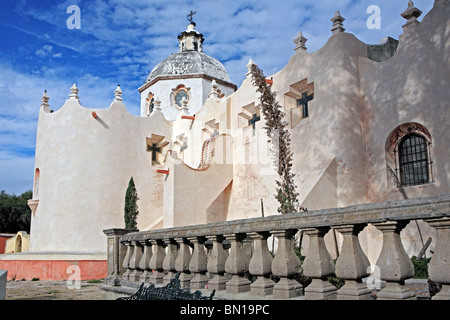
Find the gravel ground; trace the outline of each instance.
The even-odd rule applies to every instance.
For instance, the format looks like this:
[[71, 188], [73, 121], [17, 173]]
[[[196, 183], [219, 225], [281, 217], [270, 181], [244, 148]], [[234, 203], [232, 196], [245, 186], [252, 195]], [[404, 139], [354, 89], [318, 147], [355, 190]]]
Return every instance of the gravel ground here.
[[77, 289], [72, 283], [72, 289], [68, 285], [66, 281], [7, 281], [6, 290], [6, 300], [104, 300], [104, 294], [102, 289], [100, 287], [103, 281], [80, 281], [80, 285]]

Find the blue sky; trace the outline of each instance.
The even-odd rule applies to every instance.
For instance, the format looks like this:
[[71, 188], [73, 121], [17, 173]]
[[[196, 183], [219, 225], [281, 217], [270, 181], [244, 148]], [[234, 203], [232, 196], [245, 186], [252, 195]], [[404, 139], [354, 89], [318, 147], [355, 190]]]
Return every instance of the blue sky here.
[[[194, 16], [198, 31], [205, 35], [204, 49], [205, 53], [221, 61], [229, 72], [231, 80], [239, 87], [245, 76], [247, 62], [251, 57], [267, 76], [280, 70], [285, 66], [294, 52], [293, 40], [300, 30], [308, 40], [306, 44], [310, 53], [320, 49], [331, 35], [331, 19], [337, 9], [345, 19], [344, 28], [362, 41], [371, 44], [376, 44], [382, 39], [388, 36], [398, 39], [405, 21], [400, 15], [407, 7], [408, 0], [372, 0], [368, 1], [334, 0], [317, 1], [313, 0], [257, 0], [253, 1], [211, 0], [184, 1], [174, 0], [69, 0], [63, 1], [37, 0], [3, 0], [0, 21], [0, 190], [18, 194], [32, 188], [37, 119], [41, 96], [46, 89], [50, 98], [50, 108], [56, 110], [62, 106], [70, 93], [69, 89], [74, 82], [78, 85], [81, 104], [90, 108], [107, 108], [112, 101], [117, 84], [121, 85], [124, 101], [130, 113], [138, 115], [140, 98], [137, 89], [142, 85], [152, 68], [159, 62], [178, 50], [177, 36], [189, 25], [186, 16], [191, 9], [198, 13]], [[378, 5], [381, 11], [381, 29], [369, 29], [365, 23], [370, 16], [366, 9], [371, 5]], [[72, 15], [66, 11], [70, 5], [77, 5], [80, 9], [81, 29], [68, 29], [66, 20]], [[419, 21], [432, 8], [434, 0], [417, 0], [413, 3], [424, 12]]]

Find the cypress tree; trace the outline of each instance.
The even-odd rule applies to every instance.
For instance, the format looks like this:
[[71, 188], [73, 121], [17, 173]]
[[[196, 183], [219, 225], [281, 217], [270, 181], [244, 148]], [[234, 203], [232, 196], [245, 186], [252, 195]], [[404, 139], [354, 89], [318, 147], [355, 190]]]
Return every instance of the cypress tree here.
[[125, 223], [125, 229], [137, 229], [137, 217], [139, 213], [138, 209], [137, 200], [139, 200], [135, 186], [133, 177], [131, 177], [128, 186], [125, 197], [124, 217]]

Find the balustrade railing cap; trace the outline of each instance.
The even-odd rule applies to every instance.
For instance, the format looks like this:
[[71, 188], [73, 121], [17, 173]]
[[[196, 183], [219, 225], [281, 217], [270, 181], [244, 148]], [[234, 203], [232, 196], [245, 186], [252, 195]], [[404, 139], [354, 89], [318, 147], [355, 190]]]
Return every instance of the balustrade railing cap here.
[[393, 201], [356, 205], [340, 208], [327, 209], [307, 212], [299, 212], [290, 214], [269, 216], [258, 218], [235, 220], [208, 224], [179, 227], [128, 233], [121, 237], [121, 241], [171, 238], [186, 238], [237, 233], [246, 233], [308, 228], [376, 223], [388, 221], [402, 221], [450, 216], [450, 194], [438, 195], [440, 196]]

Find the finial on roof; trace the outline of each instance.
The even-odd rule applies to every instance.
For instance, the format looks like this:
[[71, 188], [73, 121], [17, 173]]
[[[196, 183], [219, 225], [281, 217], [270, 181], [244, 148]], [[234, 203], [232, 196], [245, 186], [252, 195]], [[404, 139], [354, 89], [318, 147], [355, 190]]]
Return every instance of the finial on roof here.
[[77, 84], [73, 84], [71, 88], [70, 87], [71, 93], [69, 96], [70, 99], [79, 99], [78, 94], [79, 91], [76, 85]]
[[219, 98], [219, 95], [218, 90], [219, 86], [217, 84], [215, 80], [213, 80], [210, 86], [210, 92], [209, 97], [213, 97], [217, 99]]
[[294, 38], [293, 42], [296, 44], [295, 51], [306, 51], [307, 49], [306, 45], [304, 44], [308, 41], [307, 40], [303, 35], [301, 31], [300, 30], [296, 38]]
[[49, 96], [47, 94], [47, 90], [45, 90], [43, 95], [41, 99], [41, 105], [39, 106], [43, 107], [45, 111], [49, 112]]
[[122, 99], [122, 93], [123, 93], [120, 87], [120, 86], [119, 84], [114, 92], [115, 96], [114, 101], [120, 101], [121, 103]]
[[252, 70], [252, 66], [256, 64], [254, 62], [250, 57], [248, 64], [246, 66], [248, 71], [247, 72], [246, 76], [249, 77], [251, 74]]
[[337, 11], [336, 10], [335, 15], [331, 20], [332, 23], [333, 21], [333, 26], [331, 30], [333, 35], [344, 32], [345, 30], [345, 28], [343, 28], [343, 23], [345, 20], [346, 19], [342, 17], [339, 11]]
[[407, 26], [411, 24], [418, 24], [417, 18], [422, 14], [422, 11], [415, 7], [413, 1], [410, 0], [408, 3], [408, 7], [407, 8], [401, 15], [403, 18], [407, 20], [406, 24], [403, 27]]

